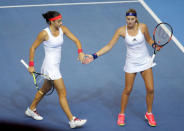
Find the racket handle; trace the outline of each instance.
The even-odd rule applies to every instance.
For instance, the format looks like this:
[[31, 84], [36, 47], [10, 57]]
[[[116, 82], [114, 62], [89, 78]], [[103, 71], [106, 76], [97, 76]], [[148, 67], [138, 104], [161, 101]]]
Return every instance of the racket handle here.
[[21, 59], [20, 61], [28, 70], [29, 67], [23, 59]]
[[153, 53], [151, 60], [150, 64], [151, 63], [152, 64], [154, 60], [156, 55], [154, 54]]

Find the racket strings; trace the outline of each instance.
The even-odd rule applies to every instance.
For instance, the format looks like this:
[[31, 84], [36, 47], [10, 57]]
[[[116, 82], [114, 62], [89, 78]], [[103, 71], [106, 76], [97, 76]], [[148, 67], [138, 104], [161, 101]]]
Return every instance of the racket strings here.
[[172, 36], [173, 32], [172, 27], [167, 23], [162, 23], [158, 24], [154, 30], [153, 37], [154, 37], [154, 41], [159, 45], [163, 45], [162, 46], [166, 44], [170, 41], [171, 41]]
[[[37, 75], [36, 78], [36, 82], [35, 87], [36, 85], [37, 90], [39, 90], [45, 94], [47, 95], [51, 95], [53, 93], [54, 89], [53, 83], [50, 78], [46, 77], [48, 76], [41, 75]], [[45, 84], [46, 84], [48, 85], [44, 85]], [[42, 87], [44, 86], [44, 88]]]
[[172, 36], [172, 29], [171, 31], [170, 27], [167, 27], [168, 30], [166, 31], [162, 28], [164, 27], [158, 26], [155, 32], [155, 41], [157, 44], [162, 45], [170, 41]]

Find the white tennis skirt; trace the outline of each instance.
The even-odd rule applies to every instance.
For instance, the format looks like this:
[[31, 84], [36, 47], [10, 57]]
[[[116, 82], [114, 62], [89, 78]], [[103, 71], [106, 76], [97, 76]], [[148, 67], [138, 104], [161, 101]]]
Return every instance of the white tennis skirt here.
[[134, 73], [141, 72], [150, 68], [154, 67], [156, 64], [157, 63], [152, 63], [152, 64], [150, 63], [151, 59], [151, 57], [147, 57], [140, 60], [138, 59], [131, 60], [133, 59], [127, 59], [125, 63], [124, 70], [125, 72], [130, 73]]
[[60, 65], [61, 64], [53, 64], [45, 63], [45, 61], [42, 65], [41, 69], [41, 73], [42, 73], [49, 76], [52, 80], [56, 80], [62, 78], [62, 76], [59, 69]]

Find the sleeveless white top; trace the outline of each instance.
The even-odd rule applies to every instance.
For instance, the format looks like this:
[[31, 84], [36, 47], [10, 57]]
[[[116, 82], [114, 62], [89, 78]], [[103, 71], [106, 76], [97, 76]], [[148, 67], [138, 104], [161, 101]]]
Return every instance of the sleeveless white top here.
[[152, 65], [150, 64], [151, 58], [149, 54], [148, 50], [146, 46], [146, 43], [145, 38], [143, 34], [139, 28], [136, 36], [131, 36], [128, 34], [127, 27], [126, 27], [125, 44], [126, 42], [127, 49], [126, 60], [124, 68], [124, 71], [128, 73], [134, 73], [143, 71], [152, 67], [156, 65], [156, 63], [152, 64]]
[[62, 76], [59, 69], [60, 69], [61, 53], [62, 46], [63, 42], [63, 32], [61, 28], [59, 28], [59, 32], [60, 32], [58, 36], [57, 37], [53, 36], [49, 28], [50, 27], [48, 27], [44, 29], [47, 33], [49, 37], [48, 40], [43, 42], [44, 46], [45, 53], [45, 57], [41, 68], [41, 73], [42, 73], [49, 76], [52, 80], [54, 80], [62, 78]]

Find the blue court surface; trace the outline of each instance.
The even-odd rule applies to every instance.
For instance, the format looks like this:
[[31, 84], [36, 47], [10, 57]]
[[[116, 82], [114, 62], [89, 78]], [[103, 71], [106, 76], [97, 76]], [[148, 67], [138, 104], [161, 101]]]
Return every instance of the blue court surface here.
[[[69, 128], [67, 119], [59, 104], [58, 97], [56, 91], [50, 96], [45, 96], [36, 109], [44, 117], [44, 121], [36, 121], [24, 115], [25, 110], [31, 103], [36, 92], [33, 83], [32, 77], [20, 62], [20, 58], [28, 62], [29, 54], [29, 49], [39, 32], [47, 25], [41, 14], [51, 10], [55, 10], [59, 12], [63, 15], [63, 24], [69, 28], [73, 34], [78, 37], [82, 44], [84, 53], [90, 54], [96, 52], [110, 41], [116, 29], [125, 24], [125, 13], [129, 8], [133, 8], [137, 10], [139, 22], [147, 24], [151, 37], [154, 28], [158, 22], [146, 8], [142, 0], [136, 1], [131, 0], [127, 1], [98, 0], [94, 2], [93, 0], [32, 0], [28, 1], [22, 0], [7, 0], [0, 2], [0, 17], [1, 15], [0, 26], [1, 31], [0, 34], [1, 41], [0, 54], [0, 63], [1, 74], [0, 81], [1, 85], [0, 90], [0, 117], [1, 127], [7, 127], [14, 129], [19, 126], [27, 130], [38, 130], [65, 131], [74, 130]], [[153, 112], [157, 121], [157, 127], [150, 127], [144, 119], [144, 115], [146, 111], [146, 103], [145, 98], [146, 93], [143, 79], [139, 73], [136, 78], [126, 111], [126, 124], [123, 128], [116, 124], [118, 114], [120, 110], [121, 94], [124, 88], [125, 76], [123, 69], [125, 62], [126, 49], [124, 39], [121, 37], [117, 43], [111, 51], [88, 65], [82, 65], [77, 59], [77, 50], [75, 44], [68, 38], [64, 36], [64, 44], [62, 48], [62, 53], [61, 70], [67, 91], [67, 97], [72, 113], [80, 118], [85, 118], [89, 120], [84, 127], [75, 130], [84, 131], [174, 131], [183, 131], [184, 111], [184, 71], [183, 67], [184, 63], [183, 45], [177, 39], [183, 40], [182, 35], [177, 35], [179, 38], [172, 41], [157, 54], [155, 59], [157, 66], [153, 68], [155, 91], [155, 96], [153, 108]], [[152, 1], [147, 4], [158, 17], [174, 26], [174, 33], [181, 34], [178, 26], [173, 25], [175, 21], [161, 17], [161, 16], [156, 8], [156, 4]], [[35, 68], [39, 72], [44, 56], [44, 52], [42, 44], [36, 51], [35, 58]], [[171, 3], [172, 10], [179, 8]], [[148, 46], [151, 56], [153, 52], [152, 47]], [[171, 11], [168, 7], [167, 13]]]

